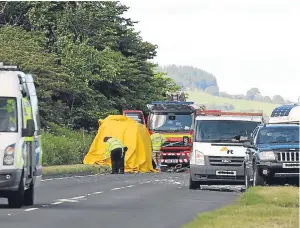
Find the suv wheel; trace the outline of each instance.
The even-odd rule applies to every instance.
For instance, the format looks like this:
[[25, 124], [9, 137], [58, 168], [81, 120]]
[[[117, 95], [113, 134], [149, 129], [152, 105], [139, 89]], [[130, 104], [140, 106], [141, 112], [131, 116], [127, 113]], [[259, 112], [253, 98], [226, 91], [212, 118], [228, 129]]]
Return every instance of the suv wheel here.
[[258, 169], [258, 167], [256, 166], [254, 167], [253, 182], [253, 186], [263, 186], [265, 185], [265, 181], [263, 177], [259, 174]]

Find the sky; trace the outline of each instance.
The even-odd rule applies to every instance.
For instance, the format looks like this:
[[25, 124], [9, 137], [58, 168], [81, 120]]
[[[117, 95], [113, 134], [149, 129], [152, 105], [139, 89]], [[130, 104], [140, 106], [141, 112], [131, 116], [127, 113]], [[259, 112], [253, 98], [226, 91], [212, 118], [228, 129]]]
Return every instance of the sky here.
[[140, 32], [144, 40], [158, 45], [157, 56], [153, 61], [161, 65], [177, 64], [194, 66], [213, 74], [217, 79], [220, 91], [232, 94], [245, 94], [248, 89], [255, 87], [259, 89], [262, 95], [272, 96], [278, 94], [292, 101], [297, 101], [300, 94], [300, 0], [186, 0], [151, 0], [121, 0], [121, 2], [130, 8], [125, 15], [135, 21], [140, 21], [135, 27]]

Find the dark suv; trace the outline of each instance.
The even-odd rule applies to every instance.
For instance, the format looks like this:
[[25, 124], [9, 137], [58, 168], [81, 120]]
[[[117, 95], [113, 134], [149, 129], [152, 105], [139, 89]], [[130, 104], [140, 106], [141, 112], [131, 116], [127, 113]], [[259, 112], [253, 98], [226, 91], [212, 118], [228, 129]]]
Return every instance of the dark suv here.
[[293, 124], [269, 124], [258, 126], [253, 132], [250, 141], [245, 142], [243, 146], [247, 148], [244, 164], [245, 170], [245, 185], [247, 189], [251, 186], [256, 186], [281, 182], [294, 181], [299, 185], [299, 125]]

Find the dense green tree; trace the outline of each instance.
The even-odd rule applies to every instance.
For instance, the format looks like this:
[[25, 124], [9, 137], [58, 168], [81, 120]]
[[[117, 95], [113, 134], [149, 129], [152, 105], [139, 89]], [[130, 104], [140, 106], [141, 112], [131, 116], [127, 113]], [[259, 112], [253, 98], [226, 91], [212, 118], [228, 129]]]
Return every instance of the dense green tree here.
[[25, 70], [33, 74], [37, 83], [43, 123], [45, 126], [49, 121], [62, 125], [68, 125], [74, 128], [84, 128], [92, 130], [98, 127], [97, 120], [108, 115], [119, 113], [125, 108], [133, 108], [146, 110], [146, 104], [153, 100], [165, 99], [164, 92], [177, 89], [177, 85], [163, 74], [154, 71], [156, 66], [148, 61], [156, 55], [156, 45], [144, 41], [134, 29], [135, 22], [122, 15], [129, 8], [117, 2], [53, 2], [5, 2], [1, 4], [0, 23], [0, 38], [2, 34], [0, 44], [6, 48], [0, 54], [0, 59], [5, 62], [19, 65]]

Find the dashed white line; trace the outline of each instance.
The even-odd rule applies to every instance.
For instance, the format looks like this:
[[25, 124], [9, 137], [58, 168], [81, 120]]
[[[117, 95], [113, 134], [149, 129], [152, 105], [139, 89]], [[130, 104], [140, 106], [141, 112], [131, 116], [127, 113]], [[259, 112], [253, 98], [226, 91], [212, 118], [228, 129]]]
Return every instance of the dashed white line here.
[[120, 190], [122, 188], [114, 188], [112, 189], [111, 190], [111, 191]]
[[64, 202], [59, 201], [57, 202], [52, 203], [50, 204], [55, 205], [62, 204]]
[[28, 208], [30, 209], [26, 209], [23, 211], [27, 212], [39, 209], [40, 208]]
[[95, 193], [91, 193], [94, 195], [100, 194], [104, 192], [93, 192]]
[[128, 185], [130, 186], [126, 186], [126, 188], [130, 188], [136, 186], [134, 185]]
[[80, 201], [69, 199], [59, 199], [59, 201], [64, 202], [72, 202], [75, 203]]
[[77, 197], [70, 198], [73, 200], [85, 198], [87, 196], [79, 196]]

